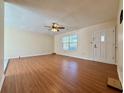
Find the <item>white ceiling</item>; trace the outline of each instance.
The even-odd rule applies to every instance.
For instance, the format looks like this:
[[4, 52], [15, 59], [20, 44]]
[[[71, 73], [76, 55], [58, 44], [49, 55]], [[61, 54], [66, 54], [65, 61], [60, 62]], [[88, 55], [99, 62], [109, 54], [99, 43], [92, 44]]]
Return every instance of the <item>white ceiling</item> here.
[[110, 20], [116, 19], [118, 6], [118, 0], [6, 0], [5, 7], [5, 26], [16, 28], [28, 31], [32, 31], [48, 33], [53, 34], [53, 33], [47, 30], [48, 29], [43, 26], [50, 25], [52, 24], [50, 23], [56, 22], [66, 27], [67, 28], [59, 33], [67, 31], [71, 31], [82, 28], [88, 26], [96, 24]]

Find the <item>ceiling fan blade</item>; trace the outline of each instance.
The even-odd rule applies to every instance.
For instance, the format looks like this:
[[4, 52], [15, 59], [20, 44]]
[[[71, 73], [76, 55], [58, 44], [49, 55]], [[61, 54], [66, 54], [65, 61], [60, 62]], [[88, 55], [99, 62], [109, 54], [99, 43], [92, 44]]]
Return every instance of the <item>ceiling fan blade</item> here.
[[65, 29], [65, 27], [58, 27], [58, 29]]
[[51, 30], [50, 27], [48, 30], [52, 31]]
[[43, 27], [51, 28], [51, 26], [45, 26]]

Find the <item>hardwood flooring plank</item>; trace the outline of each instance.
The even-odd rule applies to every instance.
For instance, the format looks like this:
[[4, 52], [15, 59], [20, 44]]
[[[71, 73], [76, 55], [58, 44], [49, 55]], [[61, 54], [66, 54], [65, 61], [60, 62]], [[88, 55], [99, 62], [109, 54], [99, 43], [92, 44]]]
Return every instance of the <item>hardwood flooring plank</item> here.
[[108, 87], [107, 86], [107, 79], [108, 77], [112, 77], [118, 79], [118, 77], [115, 65], [108, 64], [97, 62], [69, 57], [58, 55], [48, 55], [44, 56], [30, 57], [18, 59], [11, 59], [6, 73], [6, 78], [4, 83], [2, 89], [1, 93], [121, 93], [121, 92], [112, 88]]

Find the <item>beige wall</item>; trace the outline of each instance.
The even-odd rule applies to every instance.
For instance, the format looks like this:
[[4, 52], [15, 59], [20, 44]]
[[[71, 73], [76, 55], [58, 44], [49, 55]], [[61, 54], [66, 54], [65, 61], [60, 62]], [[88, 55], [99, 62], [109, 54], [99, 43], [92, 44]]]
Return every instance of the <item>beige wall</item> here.
[[[87, 59], [91, 59], [91, 60], [93, 59], [92, 52], [92, 47], [90, 42], [92, 41], [92, 32], [95, 31], [107, 29], [115, 26], [116, 25], [116, 21], [111, 21], [103, 23], [96, 25], [92, 26], [78, 30], [70, 32], [65, 33], [58, 35], [56, 35], [54, 39], [55, 41], [55, 46], [54, 44], [55, 48], [55, 52], [58, 54], [70, 56], [81, 58]], [[64, 35], [72, 34], [74, 33], [78, 35], [78, 49], [75, 51], [64, 51], [62, 48], [62, 42], [61, 40]]]
[[122, 83], [123, 79], [122, 81], [123, 77], [123, 22], [121, 25], [119, 20], [120, 18], [120, 14], [121, 10], [123, 7], [123, 0], [118, 0], [120, 1], [119, 6], [118, 12], [117, 23], [117, 35], [116, 33], [117, 37], [116, 39], [117, 41], [117, 46], [116, 55], [117, 61], [116, 59], [118, 68], [119, 77]]
[[3, 19], [4, 15], [3, 11], [4, 13], [3, 6], [3, 0], [0, 0], [0, 88], [1, 90], [1, 85], [3, 81], [3, 75], [4, 77], [3, 70], [3, 66], [4, 52], [4, 17]]
[[54, 49], [53, 46], [54, 48], [54, 43], [53, 39], [54, 40], [53, 36], [44, 34], [43, 33], [39, 33], [27, 31], [19, 31], [19, 29], [17, 30], [16, 28], [12, 29], [13, 28], [7, 28], [6, 26], [5, 31], [5, 59], [11, 58], [15, 58], [21, 56], [19, 57], [32, 56], [41, 55], [48, 54], [52, 53]]

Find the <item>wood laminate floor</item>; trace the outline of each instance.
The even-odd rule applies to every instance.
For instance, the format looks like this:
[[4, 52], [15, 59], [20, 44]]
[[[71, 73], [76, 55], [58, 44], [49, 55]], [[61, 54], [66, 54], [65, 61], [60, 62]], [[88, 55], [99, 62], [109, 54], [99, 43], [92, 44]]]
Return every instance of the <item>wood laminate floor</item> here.
[[2, 88], [2, 92], [0, 93], [122, 93], [114, 89], [107, 87], [107, 78], [110, 77], [116, 78], [118, 79], [116, 68], [116, 66], [97, 62], [79, 59], [68, 57], [57, 55], [48, 55], [46, 56], [41, 56], [25, 58], [18, 59], [14, 59], [10, 60], [10, 63], [7, 70], [6, 74], [6, 78], [4, 84]]

